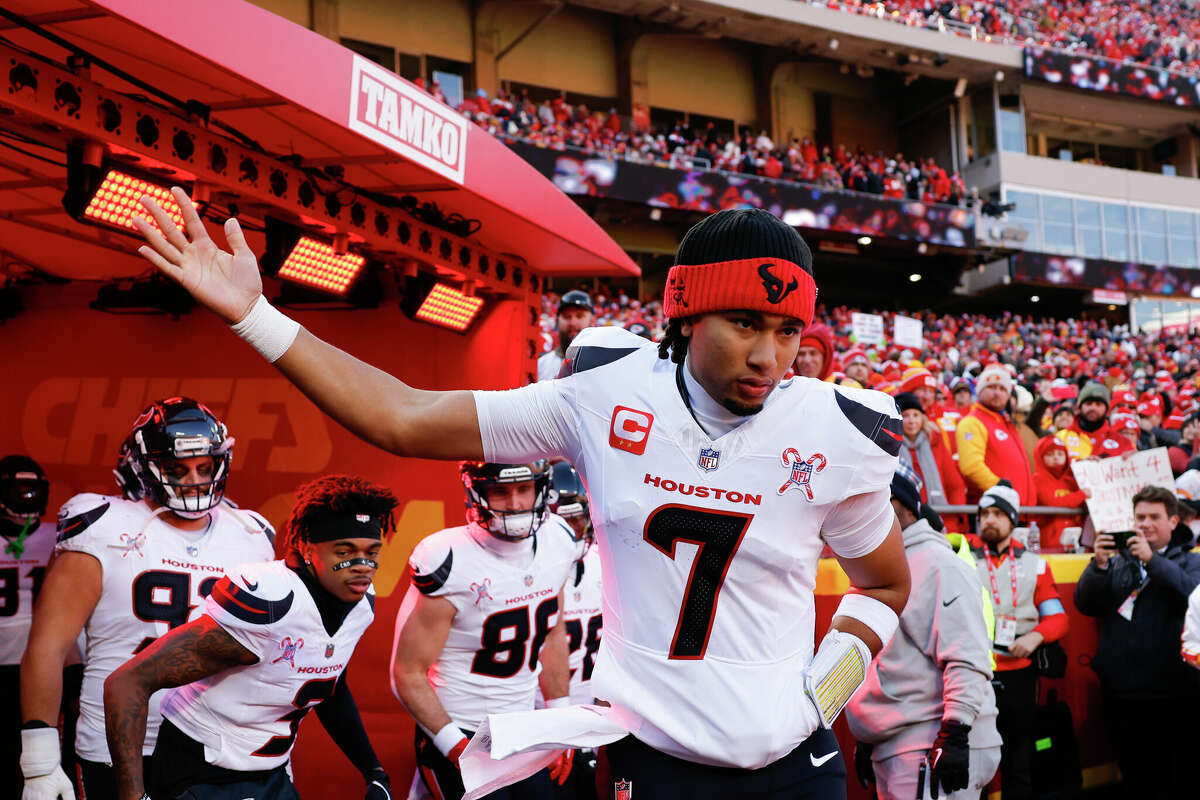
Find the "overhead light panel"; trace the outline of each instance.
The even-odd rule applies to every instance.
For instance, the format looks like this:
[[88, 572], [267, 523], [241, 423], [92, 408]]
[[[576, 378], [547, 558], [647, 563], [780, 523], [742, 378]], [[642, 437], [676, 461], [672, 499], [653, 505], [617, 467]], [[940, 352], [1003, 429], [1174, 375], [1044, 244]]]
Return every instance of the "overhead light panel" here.
[[337, 254], [332, 245], [308, 236], [302, 236], [284, 259], [277, 274], [279, 278], [285, 279], [337, 295], [345, 294], [361, 272], [366, 260], [363, 256], [349, 252]]
[[145, 195], [154, 199], [176, 226], [182, 229], [184, 225], [181, 209], [170, 191], [170, 185], [181, 185], [180, 180], [155, 177], [104, 159], [103, 147], [95, 143], [68, 146], [68, 185], [62, 201], [64, 209], [74, 218], [80, 221], [137, 235], [132, 221], [138, 217], [144, 218], [157, 228], [157, 224], [138, 200]]
[[483, 298], [466, 295], [458, 289], [444, 283], [436, 283], [414, 314], [416, 319], [449, 328], [456, 331], [465, 331], [473, 321], [483, 303]]
[[109, 169], [83, 211], [83, 216], [86, 220], [134, 232], [133, 218], [138, 217], [146, 219], [157, 227], [156, 223], [139, 201], [141, 197], [148, 195], [162, 208], [178, 228], [183, 229], [184, 225], [181, 208], [167, 187], [115, 169]]
[[404, 296], [400, 305], [405, 314], [416, 320], [440, 326], [460, 333], [464, 332], [474, 323], [484, 303], [484, 298], [474, 295], [469, 286], [464, 287], [465, 291], [437, 279], [427, 272], [406, 275], [404, 282]]

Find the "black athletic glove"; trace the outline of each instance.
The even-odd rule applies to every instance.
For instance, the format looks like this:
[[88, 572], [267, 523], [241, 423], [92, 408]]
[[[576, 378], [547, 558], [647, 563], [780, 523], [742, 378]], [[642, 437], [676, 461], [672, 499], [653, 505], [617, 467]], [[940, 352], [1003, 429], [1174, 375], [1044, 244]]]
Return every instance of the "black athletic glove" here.
[[364, 778], [367, 784], [366, 791], [365, 800], [392, 800], [389, 777], [382, 767], [377, 767], [364, 774]]
[[970, 783], [969, 766], [970, 749], [969, 744], [970, 726], [957, 722], [944, 722], [929, 754], [929, 760], [932, 770], [931, 784], [932, 796], [936, 800], [940, 789], [948, 794], [966, 788]]
[[866, 789], [876, 781], [872, 760], [873, 744], [858, 742], [854, 752], [854, 767], [857, 778], [862, 788]]

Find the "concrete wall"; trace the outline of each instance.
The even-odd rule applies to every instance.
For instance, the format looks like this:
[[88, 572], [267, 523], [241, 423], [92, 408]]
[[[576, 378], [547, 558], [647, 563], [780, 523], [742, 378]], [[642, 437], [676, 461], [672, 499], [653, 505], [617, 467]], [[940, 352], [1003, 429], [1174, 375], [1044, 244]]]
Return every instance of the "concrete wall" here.
[[1103, 198], [1107, 200], [1200, 209], [1200, 190], [1195, 179], [1071, 162], [1007, 152], [1000, 152], [976, 162], [967, 169], [965, 177], [968, 186], [977, 185], [983, 190], [1002, 182], [1009, 185]]
[[472, 59], [472, 29], [470, 3], [466, 0], [405, 0], [401, 2], [371, 2], [367, 0], [339, 0], [339, 36], [396, 47], [399, 51], [416, 55], [427, 54], [469, 63]]
[[[497, 63], [498, 78], [602, 97], [618, 97], [617, 60], [612, 17], [574, 8], [566, 8], [541, 24]], [[546, 11], [546, 7], [529, 4], [506, 5], [490, 3], [491, 14], [481, 15], [496, 37], [497, 52], [512, 42]]]
[[646, 101], [652, 106], [732, 119], [743, 125], [752, 124], [756, 113], [753, 89], [753, 71], [750, 59], [742, 49], [723, 41], [688, 35], [648, 35], [640, 38], [633, 49], [634, 76], [645, 75]]

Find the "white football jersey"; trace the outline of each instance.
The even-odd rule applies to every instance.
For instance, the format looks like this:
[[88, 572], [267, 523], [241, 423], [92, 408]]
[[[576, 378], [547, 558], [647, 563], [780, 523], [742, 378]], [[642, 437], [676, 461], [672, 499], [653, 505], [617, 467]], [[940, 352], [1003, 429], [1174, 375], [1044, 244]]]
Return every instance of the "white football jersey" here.
[[602, 636], [602, 579], [600, 559], [597, 547], [589, 547], [585, 557], [576, 563], [564, 588], [564, 619], [570, 652], [569, 663], [571, 672], [570, 687], [571, 704], [589, 704], [595, 701], [591, 686], [591, 679]]
[[797, 378], [782, 382], [768, 397], [761, 411], [713, 441], [694, 420], [682, 396], [676, 363], [658, 357], [657, 346], [620, 329], [592, 328], [581, 333], [567, 354], [566, 377], [509, 391], [474, 393], [486, 460], [518, 463], [545, 456], [561, 456], [577, 467], [587, 484], [603, 572], [604, 634], [593, 676], [593, 694], [612, 703], [614, 718], [651, 747], [690, 761], [755, 769], [786, 755], [818, 728], [817, 714], [803, 691], [801, 676], [814, 651], [814, 592], [820, 551], [826, 542], [840, 557], [862, 557], [880, 545], [894, 524], [889, 491], [902, 435], [894, 400], [881, 392], [841, 388], [815, 379]]
[[19, 665], [27, 644], [34, 603], [41, 587], [56, 538], [55, 525], [51, 523], [40, 523], [26, 535], [20, 557], [16, 554], [15, 538], [0, 537], [0, 665]]
[[235, 667], [194, 683], [166, 691], [161, 714], [190, 738], [204, 745], [205, 759], [211, 764], [237, 771], [269, 770], [288, 761], [299, 725], [308, 710], [331, 696], [337, 682], [374, 615], [373, 589], [351, 609], [334, 635], [327, 634], [316, 603], [304, 583], [282, 560], [238, 566], [216, 586], [206, 600], [205, 613], [260, 660], [255, 664]]
[[[102, 593], [85, 626], [86, 647], [76, 751], [85, 760], [110, 763], [105, 733], [103, 683], [111, 672], [169, 630], [200, 614], [205, 598], [228, 568], [247, 562], [273, 558], [272, 530], [264, 518], [252, 512], [222, 504], [213, 511], [207, 531], [192, 533], [179, 530], [156, 517], [145, 502], [132, 502], [119, 497], [80, 493], [69, 500], [59, 513], [57, 551], [83, 552], [99, 560], [102, 570]], [[161, 690], [151, 696], [143, 754], [152, 754], [160, 721]]]
[[560, 612], [558, 597], [581, 554], [581, 544], [575, 541], [566, 522], [551, 513], [536, 533], [531, 562], [522, 564], [478, 543], [467, 526], [445, 529], [422, 539], [411, 555], [412, 583], [396, 619], [396, 637], [417, 600], [417, 593], [448, 599], [457, 610], [445, 646], [427, 676], [446, 712], [459, 727], [474, 731], [488, 714], [533, 709], [540, 670], [538, 657], [546, 636], [556, 623]]

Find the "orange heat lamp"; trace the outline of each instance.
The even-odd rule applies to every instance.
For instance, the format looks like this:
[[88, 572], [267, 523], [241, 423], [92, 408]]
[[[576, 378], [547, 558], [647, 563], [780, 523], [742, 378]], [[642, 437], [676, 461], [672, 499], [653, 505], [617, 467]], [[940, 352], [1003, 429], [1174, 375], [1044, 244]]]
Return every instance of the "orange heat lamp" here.
[[469, 295], [447, 284], [435, 283], [430, 291], [413, 315], [416, 319], [438, 325], [459, 332], [464, 331], [471, 325], [483, 304], [483, 298]]
[[338, 295], [345, 295], [366, 264], [366, 257], [348, 252], [338, 254], [330, 244], [302, 235], [285, 258], [277, 273], [278, 277], [309, 286], [316, 289]]
[[136, 217], [145, 218], [158, 228], [153, 219], [139, 201], [141, 197], [148, 195], [160, 205], [176, 226], [182, 229], [184, 224], [180, 207], [167, 187], [115, 169], [109, 169], [82, 212], [83, 219], [127, 231], [135, 231], [132, 220]]

